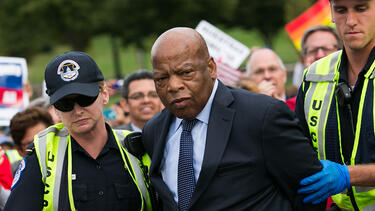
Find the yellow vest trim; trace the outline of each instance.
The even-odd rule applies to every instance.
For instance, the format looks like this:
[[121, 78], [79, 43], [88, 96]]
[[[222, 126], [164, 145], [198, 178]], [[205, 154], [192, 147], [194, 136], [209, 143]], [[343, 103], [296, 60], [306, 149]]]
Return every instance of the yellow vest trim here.
[[[325, 131], [329, 110], [333, 97], [334, 89], [339, 77], [339, 73], [338, 69], [340, 65], [340, 60], [342, 51], [338, 51], [312, 64], [305, 72], [306, 77], [302, 85], [304, 88], [306, 82], [311, 82], [306, 94], [304, 105], [305, 117], [308, 125], [311, 138], [313, 141], [313, 146], [318, 150], [318, 155], [321, 160], [326, 159], [325, 150]], [[365, 75], [365, 78], [360, 100], [356, 127], [355, 138], [350, 163], [351, 165], [355, 165], [355, 159], [357, 152], [359, 141], [365, 96], [368, 87], [369, 79], [373, 79], [375, 75], [373, 71], [375, 67], [375, 63], [374, 61], [370, 68]], [[356, 203], [361, 211], [375, 208], [375, 191], [374, 187], [352, 187]], [[332, 198], [339, 207], [345, 209], [353, 209], [353, 208], [350, 198], [345, 192], [332, 196]], [[336, 102], [338, 125], [338, 130], [340, 150], [342, 161], [344, 162], [342, 151], [340, 124], [338, 109], [338, 103]], [[375, 105], [373, 109], [375, 121]], [[375, 88], [374, 90], [374, 104], [375, 102]], [[375, 132], [375, 125], [374, 127], [374, 134]]]
[[[41, 132], [34, 138], [34, 143], [39, 164], [42, 175], [42, 180], [45, 185], [43, 205], [44, 206], [43, 210], [58, 210], [60, 186], [63, 169], [63, 161], [64, 163], [66, 148], [68, 151], [67, 165], [68, 189], [69, 202], [71, 210], [75, 210], [73, 193], [72, 188], [72, 159], [71, 138], [61, 122], [59, 124], [52, 126]], [[143, 194], [139, 186], [145, 186], [145, 182], [143, 179], [143, 175], [139, 175], [138, 171], [140, 170], [138, 160], [133, 161], [135, 157], [129, 153], [127, 151], [120, 143], [119, 138], [121, 140], [128, 135], [131, 131], [113, 131], [117, 145], [119, 148], [124, 164], [124, 168], [128, 170], [133, 181], [137, 187], [142, 199], [142, 203], [141, 210], [152, 210], [149, 194], [146, 188], [146, 193]], [[128, 160], [131, 166], [129, 167], [126, 160]], [[127, 159], [124, 158], [126, 154]], [[119, 136], [120, 132], [122, 136]]]
[[14, 162], [22, 160], [23, 158], [18, 152], [16, 149], [8, 149], [10, 150], [5, 150], [5, 153], [10, 163], [14, 163]]

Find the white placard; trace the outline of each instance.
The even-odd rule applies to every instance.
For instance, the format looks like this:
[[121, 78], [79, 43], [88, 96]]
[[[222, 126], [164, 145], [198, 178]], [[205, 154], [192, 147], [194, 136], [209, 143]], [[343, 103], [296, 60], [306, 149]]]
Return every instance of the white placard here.
[[23, 87], [27, 80], [27, 66], [25, 58], [11, 57], [0, 57], [0, 126], [8, 126], [11, 118], [19, 111], [23, 110], [27, 106], [29, 102], [27, 94], [24, 92]]
[[225, 63], [234, 68], [238, 68], [247, 57], [250, 53], [250, 49], [238, 41], [234, 39], [211, 24], [204, 20], [201, 20], [196, 29], [204, 38], [207, 44], [210, 55], [219, 61]]

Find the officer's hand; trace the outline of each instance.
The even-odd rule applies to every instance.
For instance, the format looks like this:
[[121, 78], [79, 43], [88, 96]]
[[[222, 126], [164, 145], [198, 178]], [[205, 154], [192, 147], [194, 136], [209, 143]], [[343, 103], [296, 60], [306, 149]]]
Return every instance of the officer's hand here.
[[321, 160], [322, 166], [323, 164], [323, 169], [319, 172], [311, 176], [305, 178], [301, 180], [300, 185], [305, 187], [300, 188], [298, 191], [299, 194], [304, 194], [308, 195], [304, 198], [303, 202], [306, 203], [318, 204], [319, 203], [326, 200], [329, 196], [337, 194], [341, 192], [345, 189], [350, 187], [350, 178], [348, 169], [346, 165], [342, 165], [337, 163], [326, 160]]

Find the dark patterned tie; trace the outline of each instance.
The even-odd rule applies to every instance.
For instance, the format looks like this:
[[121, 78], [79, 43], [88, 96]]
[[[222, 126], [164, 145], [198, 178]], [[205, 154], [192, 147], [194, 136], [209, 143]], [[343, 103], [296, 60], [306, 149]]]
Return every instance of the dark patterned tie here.
[[190, 204], [191, 198], [195, 188], [195, 180], [193, 164], [193, 140], [191, 132], [192, 129], [198, 120], [194, 119], [195, 120], [183, 120], [182, 123], [183, 130], [181, 134], [179, 154], [178, 169], [178, 206], [180, 211], [184, 211], [188, 210]]

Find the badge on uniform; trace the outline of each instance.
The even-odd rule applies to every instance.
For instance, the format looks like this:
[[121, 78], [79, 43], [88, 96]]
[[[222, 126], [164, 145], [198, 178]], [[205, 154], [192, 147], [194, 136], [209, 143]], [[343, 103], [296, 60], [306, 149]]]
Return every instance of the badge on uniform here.
[[22, 173], [26, 166], [26, 162], [25, 158], [22, 160], [21, 161], [14, 177], [14, 179], [12, 183], [11, 190], [13, 190], [13, 189], [18, 182], [20, 178]]

